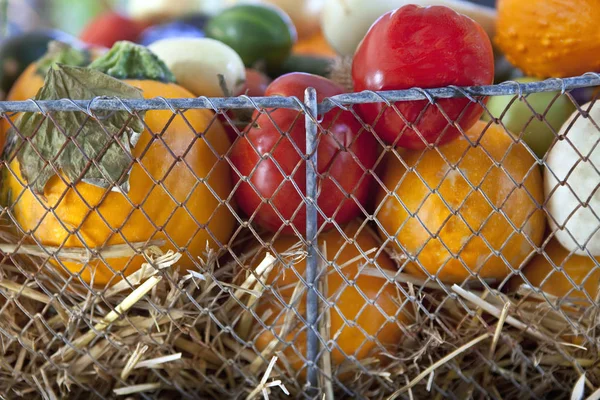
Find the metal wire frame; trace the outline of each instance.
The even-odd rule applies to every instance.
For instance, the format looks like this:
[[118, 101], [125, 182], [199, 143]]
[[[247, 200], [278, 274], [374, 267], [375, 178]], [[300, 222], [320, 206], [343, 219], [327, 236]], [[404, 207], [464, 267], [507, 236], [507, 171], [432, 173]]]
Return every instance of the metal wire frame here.
[[[0, 102], [0, 109], [3, 113], [16, 112], [40, 112], [47, 115], [55, 111], [81, 111], [93, 115], [95, 111], [124, 110], [136, 116], [138, 111], [151, 110], [169, 110], [177, 115], [188, 109], [211, 109], [217, 111], [228, 109], [251, 108], [261, 109], [270, 108], [286, 108], [300, 111], [305, 114], [306, 142], [307, 146], [303, 157], [307, 165], [306, 172], [307, 188], [305, 201], [307, 210], [307, 227], [304, 238], [308, 247], [308, 254], [305, 281], [308, 290], [307, 301], [307, 375], [309, 387], [307, 394], [310, 398], [318, 392], [318, 375], [324, 371], [319, 371], [316, 361], [319, 356], [319, 333], [316, 326], [320, 301], [326, 301], [318, 291], [316, 283], [319, 278], [317, 256], [321, 254], [315, 239], [319, 232], [317, 220], [319, 210], [316, 203], [317, 191], [317, 151], [316, 140], [319, 124], [316, 116], [336, 108], [350, 110], [353, 114], [352, 105], [373, 102], [384, 102], [393, 107], [391, 103], [399, 101], [429, 100], [433, 105], [438, 98], [467, 97], [474, 101], [472, 97], [503, 95], [516, 95], [523, 96], [531, 93], [559, 91], [563, 93], [572, 89], [600, 85], [600, 77], [596, 74], [589, 74], [581, 77], [562, 79], [554, 79], [542, 82], [522, 84], [513, 82], [492, 86], [462, 88], [416, 89], [402, 91], [353, 93], [331, 97], [318, 104], [315, 90], [306, 90], [304, 102], [296, 98], [275, 97], [251, 98], [244, 96], [236, 98], [159, 99], [137, 100], [113, 99], [72, 100], [9, 102]], [[493, 204], [490, 199], [485, 199], [502, 214], [502, 207]], [[523, 228], [512, 225], [517, 233]], [[472, 191], [479, 191], [478, 187], [471, 185]], [[182, 207], [186, 207], [185, 202], [176, 202]], [[374, 222], [382, 228], [376, 218], [371, 218]], [[496, 255], [503, 258], [501, 248]], [[57, 261], [56, 254], [48, 254]], [[433, 237], [439, 232], [428, 232]], [[366, 125], [361, 121], [365, 129], [372, 129]], [[154, 181], [159, 187], [163, 182]], [[229, 201], [225, 200], [224, 204], [229, 207]], [[393, 233], [389, 232], [387, 237], [393, 237]], [[93, 288], [89, 287], [90, 292], [95, 293]], [[433, 275], [427, 279], [436, 279]], [[467, 181], [462, 172], [457, 170]], [[448, 292], [449, 298], [454, 294]], [[428, 186], [431, 191], [437, 190]]]
[[[96, 98], [89, 100], [74, 100], [68, 99], [44, 101], [8, 101], [0, 102], [0, 113], [19, 112], [79, 111], [89, 113], [93, 111], [113, 111], [122, 110], [129, 111], [164, 110], [213, 109], [282, 108], [306, 111], [306, 104], [296, 98], [276, 96], [266, 97], [256, 97], [241, 96], [228, 98], [216, 98], [200, 97], [193, 99], [170, 99], [160, 98], [135, 100], [127, 99]], [[588, 73], [581, 76], [561, 79], [556, 78], [538, 82], [524, 83], [509, 81], [497, 85], [462, 87], [450, 87], [426, 89], [414, 89], [378, 92], [368, 91], [338, 95], [326, 99], [316, 107], [319, 114], [326, 112], [341, 104], [360, 104], [376, 102], [393, 102], [450, 98], [510, 95], [524, 95], [534, 93], [559, 91], [563, 93], [568, 90], [600, 85], [600, 74]]]

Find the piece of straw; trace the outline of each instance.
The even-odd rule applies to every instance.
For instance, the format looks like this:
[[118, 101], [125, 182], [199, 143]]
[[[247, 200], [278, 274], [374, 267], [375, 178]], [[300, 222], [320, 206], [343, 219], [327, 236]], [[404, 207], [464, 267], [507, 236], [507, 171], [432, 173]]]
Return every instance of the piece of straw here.
[[88, 262], [96, 257], [95, 252], [106, 259], [111, 258], [127, 257], [139, 253], [139, 250], [147, 249], [151, 247], [159, 247], [164, 245], [165, 240], [154, 240], [147, 242], [139, 242], [128, 244], [120, 244], [107, 246], [100, 248], [89, 249], [85, 247], [61, 247], [6, 243], [0, 244], [0, 251], [8, 255], [20, 254], [47, 258], [51, 255], [66, 261]]
[[393, 393], [393, 394], [386, 399], [390, 400], [395, 399], [403, 393], [409, 390], [434, 371], [441, 366], [445, 364], [460, 354], [484, 340], [489, 338], [489, 334], [485, 333], [476, 338], [472, 340], [466, 344], [460, 347], [438, 361], [426, 369], [415, 378], [402, 388]]
[[497, 344], [505, 322], [508, 315], [508, 312], [510, 308], [510, 303], [507, 302], [503, 307], [501, 314], [499, 318], [490, 348], [489, 357], [492, 358], [496, 350]]
[[135, 367], [143, 355], [148, 349], [148, 345], [142, 345], [141, 343], [137, 343], [136, 347], [134, 351], [128, 359], [125, 366], [121, 372], [120, 376], [122, 380], [126, 380], [129, 376], [131, 372]]
[[22, 296], [46, 304], [50, 303], [51, 299], [47, 295], [23, 285], [15, 282], [4, 280], [0, 280], [0, 287], [4, 288], [12, 292], [18, 293]]
[[134, 385], [116, 389], [112, 390], [114, 394], [120, 396], [156, 390], [161, 388], [161, 383], [148, 383], [146, 384], [142, 384]]
[[[465, 290], [458, 285], [454, 284], [451, 289], [465, 299], [473, 303], [487, 312], [498, 318], [501, 316], [502, 310], [495, 306], [483, 300], [477, 296]], [[552, 339], [533, 327], [525, 324], [511, 316], [507, 316], [505, 320], [506, 323], [526, 332], [539, 339], [546, 341], [552, 341]]]
[[[78, 349], [86, 346], [97, 336], [96, 331], [102, 331], [118, 318], [121, 315], [127, 311], [141, 299], [161, 281], [162, 277], [158, 276], [152, 276], [130, 294], [118, 305], [105, 316], [102, 321], [96, 324], [93, 329], [89, 330], [73, 342], [73, 347], [64, 347], [66, 349], [63, 353], [63, 359], [68, 359], [74, 352], [74, 348]], [[55, 357], [61, 353], [57, 352], [53, 357]]]
[[266, 253], [265, 257], [261, 262], [256, 268], [254, 274], [250, 274], [240, 287], [231, 294], [229, 299], [225, 303], [223, 306], [224, 312], [229, 312], [237, 303], [237, 302], [245, 291], [250, 289], [250, 287], [256, 283], [258, 277], [262, 277], [265, 272], [271, 270], [275, 264], [276, 260], [270, 253]]
[[168, 355], [142, 361], [138, 363], [135, 367], [135, 369], [144, 368], [156, 368], [162, 364], [178, 360], [182, 358], [182, 353], [177, 353]]
[[600, 389], [595, 390], [590, 396], [588, 396], [586, 400], [600, 400]]
[[269, 399], [269, 388], [274, 387], [279, 387], [285, 394], [289, 396], [289, 392], [283, 383], [279, 380], [275, 380], [267, 383], [268, 378], [269, 378], [272, 371], [278, 358], [274, 356], [269, 363], [263, 376], [261, 380], [257, 386], [246, 398], [246, 400], [251, 400], [255, 398], [259, 393], [262, 393], [264, 398], [267, 400]]

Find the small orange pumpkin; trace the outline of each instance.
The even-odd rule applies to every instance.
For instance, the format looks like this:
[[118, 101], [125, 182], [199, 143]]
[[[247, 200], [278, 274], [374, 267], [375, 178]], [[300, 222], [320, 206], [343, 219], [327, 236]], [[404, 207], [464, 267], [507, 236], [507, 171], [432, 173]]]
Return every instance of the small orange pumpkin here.
[[[165, 242], [163, 250], [173, 249], [184, 254], [180, 264], [185, 268], [193, 268], [193, 262], [205, 252], [208, 246], [213, 249], [228, 242], [236, 221], [224, 202], [231, 190], [230, 166], [218, 156], [225, 153], [231, 144], [213, 112], [208, 110], [187, 110], [184, 117], [167, 110], [146, 111], [144, 122], [146, 127], [131, 152], [136, 161], [131, 168], [129, 179], [130, 191], [126, 194], [80, 181], [72, 185], [62, 176], [52, 176], [43, 187], [43, 195], [36, 194], [21, 173], [21, 166], [15, 156], [10, 163], [4, 187], [9, 196], [8, 208], [22, 231], [29, 233], [44, 245], [71, 248], [101, 248], [112, 245], [161, 240]], [[192, 98], [196, 96], [174, 83], [170, 70], [146, 48], [127, 42], [119, 42], [104, 56], [96, 60], [90, 67], [126, 80], [127, 84], [141, 89], [144, 98]], [[65, 259], [54, 263], [85, 281], [104, 286], [115, 282], [139, 269], [145, 259], [140, 255], [118, 256], [82, 262]], [[126, 56], [131, 62], [124, 65], [116, 62]]]

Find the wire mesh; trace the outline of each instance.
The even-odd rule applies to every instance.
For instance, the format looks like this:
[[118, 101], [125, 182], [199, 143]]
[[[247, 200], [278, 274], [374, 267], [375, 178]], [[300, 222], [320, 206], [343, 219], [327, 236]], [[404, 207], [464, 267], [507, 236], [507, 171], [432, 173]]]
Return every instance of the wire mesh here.
[[[12, 127], [2, 166], [3, 219], [0, 279], [1, 396], [38, 396], [46, 398], [117, 397], [254, 398], [258, 396], [312, 398], [356, 397], [361, 398], [555, 398], [568, 397], [579, 376], [585, 374], [589, 388], [598, 388], [598, 304], [600, 265], [589, 249], [600, 224], [594, 205], [600, 174], [594, 164], [599, 129], [594, 120], [595, 100], [584, 106], [576, 100], [573, 89], [600, 86], [598, 75], [535, 83], [339, 95], [317, 103], [316, 91], [307, 89], [305, 101], [295, 98], [112, 99], [0, 102], [5, 129]], [[78, 138], [88, 123], [129, 155], [130, 192], [118, 192], [119, 180], [105, 174], [109, 189], [67, 178], [56, 164], [59, 154], [37, 153], [54, 175], [40, 194], [25, 177], [17, 155], [23, 147], [35, 148], [37, 132], [18, 132], [13, 120], [19, 112], [40, 113], [64, 138], [63, 151], [69, 146], [89, 160], [84, 171], [100, 168], [107, 147], [90, 157]], [[422, 111], [440, 114], [459, 137], [447, 144], [424, 143], [422, 150], [404, 150], [382, 139], [376, 122], [390, 112], [406, 126], [396, 140], [409, 133], [421, 138], [417, 121], [403, 114], [402, 102], [421, 101]], [[569, 144], [576, 156], [572, 164], [538, 156], [524, 141], [529, 125], [543, 123], [561, 146]], [[512, 95], [532, 112], [519, 132], [508, 132], [502, 115], [493, 115], [486, 109], [485, 96]], [[583, 146], [569, 136], [576, 119], [559, 129], [545, 117], [560, 96], [572, 103], [579, 118], [590, 121], [589, 145]], [[465, 131], [439, 100], [466, 97], [466, 106], [482, 107], [489, 120]], [[116, 131], [102, 122], [107, 112], [127, 111], [128, 126], [141, 121], [145, 131], [131, 152], [121, 141], [125, 127]], [[576, 201], [565, 217], [558, 221], [552, 194], [567, 190]], [[59, 112], [87, 115], [80, 129], [66, 129], [55, 121]], [[530, 105], [528, 93], [557, 92], [543, 112]], [[589, 228], [583, 242], [568, 221], [585, 210]], [[361, 119], [360, 105], [377, 101], [383, 106], [374, 122]], [[254, 113], [248, 128], [240, 128], [229, 111], [250, 108]], [[557, 232], [569, 234], [580, 247], [572, 252], [557, 245]], [[585, 188], [569, 179], [582, 167], [586, 167]]]

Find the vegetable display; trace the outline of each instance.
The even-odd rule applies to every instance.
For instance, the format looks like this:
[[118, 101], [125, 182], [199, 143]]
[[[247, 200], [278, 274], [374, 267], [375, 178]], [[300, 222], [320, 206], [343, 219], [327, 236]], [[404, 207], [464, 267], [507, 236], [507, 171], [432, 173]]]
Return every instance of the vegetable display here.
[[[338, 306], [331, 309], [330, 337], [337, 337], [336, 344], [331, 353], [332, 365], [337, 366], [343, 365], [347, 355], [351, 355], [360, 361], [372, 356], [382, 363], [387, 359], [380, 354], [399, 345], [404, 335], [400, 325], [408, 326], [414, 319], [412, 307], [401, 295], [395, 286], [381, 277], [371, 276], [361, 272], [364, 268], [381, 269], [391, 276], [395, 273], [395, 264], [383, 251], [369, 257], [376, 260], [377, 266], [362, 255], [365, 250], [381, 247], [368, 227], [363, 227], [359, 221], [352, 221], [342, 229], [346, 236], [355, 239], [354, 243], [348, 243], [336, 228], [320, 236], [319, 243], [326, 248], [328, 258], [338, 266], [345, 265], [341, 273], [332, 267], [326, 277], [328, 292], [324, 295]], [[298, 276], [304, 276], [306, 265], [304, 260], [270, 274], [266, 284], [272, 285], [277, 296], [273, 295], [263, 296], [258, 304], [257, 311], [258, 315], [271, 315], [263, 322], [268, 326], [272, 325], [275, 333], [279, 334], [286, 318], [297, 318], [293, 311], [289, 317], [278, 298], [282, 298], [284, 304], [291, 304], [295, 287], [299, 280]], [[294, 371], [306, 371], [303, 358], [306, 353], [306, 330], [300, 330], [296, 328], [284, 336], [283, 340], [295, 346], [284, 346], [282, 350]], [[273, 249], [281, 254], [299, 248], [296, 237], [280, 237], [273, 242]], [[275, 338], [271, 332], [266, 330], [259, 333], [255, 339], [256, 346], [262, 352]], [[293, 303], [302, 316], [306, 313], [305, 293]], [[345, 321], [356, 321], [350, 327]], [[396, 321], [390, 322], [392, 316]]]
[[[537, 246], [542, 243], [545, 226], [544, 212], [539, 208], [543, 201], [543, 184], [540, 170], [535, 167], [533, 158], [522, 144], [514, 144], [510, 135], [497, 125], [487, 126], [479, 120], [465, 135], [469, 140], [461, 138], [434, 149], [408, 153], [403, 159], [408, 169], [392, 155], [382, 177], [385, 186], [377, 194], [377, 211], [375, 216], [381, 224], [380, 236], [394, 238], [393, 244], [398, 254], [416, 258], [425, 270], [413, 263], [404, 268], [410, 273], [422, 276], [433, 275], [445, 282], [459, 283], [474, 275], [483, 278], [505, 278], [510, 271], [503, 258], [518, 269], [534, 249], [530, 242]], [[492, 163], [501, 161], [503, 168], [497, 167]], [[478, 142], [479, 146], [473, 146], [468, 142]], [[500, 252], [503, 257], [496, 256], [493, 252]], [[480, 188], [474, 192], [472, 186]]]
[[600, 164], [600, 150], [597, 145], [600, 140], [600, 132], [596, 121], [600, 121], [600, 107], [595, 102], [584, 105], [580, 108], [589, 112], [589, 116], [585, 118], [578, 112], [574, 113], [560, 130], [559, 136], [565, 139], [556, 142], [549, 150], [544, 171], [544, 182], [548, 220], [558, 242], [569, 251], [582, 255], [600, 256], [600, 232], [597, 228], [600, 224], [600, 193], [598, 189], [600, 178], [598, 171]]
[[600, 291], [600, 91], [592, 85], [600, 81], [600, 0], [498, 0], [498, 10], [459, 0], [133, 0], [123, 3], [109, 0], [93, 7], [96, 18], [69, 18], [87, 27], [74, 39], [33, 20], [32, 31], [0, 40], [0, 101], [0, 132], [0, 216], [0, 333], [5, 387], [15, 396], [41, 390], [46, 398], [80, 397], [75, 384], [99, 397], [146, 396], [280, 398], [279, 389], [297, 398], [469, 398], [564, 397], [555, 383], [580, 385], [571, 398], [594, 398], [597, 375], [598, 302]]
[[[457, 86], [486, 85], [494, 82], [494, 58], [491, 43], [485, 31], [474, 21], [448, 8], [436, 6], [426, 7], [408, 5], [384, 15], [375, 22], [362, 41], [353, 59], [352, 74], [355, 91], [369, 90], [374, 91], [409, 89], [414, 87], [433, 88], [453, 85]], [[372, 126], [377, 135], [389, 144], [415, 149], [423, 148], [428, 144], [443, 144], [459, 136], [459, 131], [453, 124], [457, 122], [464, 131], [469, 128], [482, 116], [483, 108], [465, 98], [438, 99], [433, 106], [426, 100], [395, 103], [393, 109], [382, 102], [357, 105], [357, 109], [364, 121]]]
[[[120, 132], [126, 121], [130, 129], [124, 132], [120, 142], [131, 154], [115, 143], [99, 160], [99, 167], [84, 172], [87, 162], [78, 149], [68, 147], [60, 153], [59, 166], [63, 173], [59, 177], [39, 157], [32, 146], [22, 146], [10, 163], [11, 173], [5, 175], [4, 190], [15, 219], [24, 231], [32, 230], [37, 240], [46, 245], [95, 248], [113, 244], [165, 240], [165, 248], [173, 248], [173, 243], [186, 248], [186, 257], [199, 257], [206, 249], [207, 241], [213, 247], [228, 241], [235, 221], [229, 210], [215, 196], [226, 199], [232, 188], [229, 167], [215, 152], [225, 153], [231, 144], [221, 126], [206, 109], [185, 111], [186, 120], [167, 111], [148, 111], [144, 117], [144, 125], [124, 112], [116, 113], [114, 123], [102, 122], [107, 131]], [[168, 98], [194, 97], [191, 93], [174, 83], [173, 75], [159, 59], [143, 47], [120, 41], [106, 54], [93, 62], [89, 69], [63, 66], [52, 70], [36, 99], [62, 98], [73, 92], [89, 98], [99, 95], [117, 95], [121, 97], [150, 98], [161, 96]], [[137, 270], [144, 261], [143, 257], [133, 255], [92, 261], [85, 263], [63, 260], [58, 268], [65, 268], [85, 281], [100, 285], [113, 283], [119, 279], [121, 271], [125, 277]], [[83, 114], [57, 113], [55, 119], [75, 132], [78, 125], [83, 124], [85, 130], [80, 143], [90, 151], [98, 152], [107, 138], [96, 120], [85, 120]], [[46, 119], [44, 129], [36, 134], [32, 143], [43, 154], [57, 154], [66, 138]], [[30, 135], [40, 115], [25, 113], [18, 123], [21, 132]], [[205, 134], [198, 139], [190, 126]], [[139, 163], [131, 164], [131, 157], [139, 157]], [[78, 234], [74, 236], [68, 227], [76, 227]], [[103, 73], [125, 80], [119, 82]], [[198, 183], [198, 177], [207, 177], [202, 183]], [[125, 58], [130, 61], [125, 65], [119, 61]], [[160, 134], [160, 141], [154, 138], [153, 133]], [[185, 202], [185, 209], [175, 202]], [[159, 189], [155, 184], [156, 180], [162, 182]], [[202, 230], [198, 224], [208, 224]], [[177, 162], [179, 156], [186, 162]], [[163, 230], [155, 234], [157, 227]], [[193, 262], [188, 258], [184, 264]], [[46, 210], [53, 207], [51, 214]]]
[[[531, 93], [523, 99], [515, 98], [515, 96], [492, 96], [487, 103], [487, 111], [482, 118], [487, 121], [491, 119], [490, 114], [495, 118], [499, 118], [504, 126], [527, 144], [539, 158], [543, 158], [553, 141], [557, 138], [557, 134], [564, 123], [576, 109], [572, 101], [565, 95], [560, 95], [560, 92]], [[515, 79], [515, 82], [524, 83], [536, 82], [538, 79], [526, 77]], [[543, 115], [543, 120], [538, 119], [537, 115]]]
[[[272, 231], [280, 231], [292, 234], [305, 232], [306, 222], [306, 208], [300, 195], [306, 188], [306, 163], [301, 160], [306, 147], [306, 137], [303, 113], [288, 109], [278, 109], [263, 113], [255, 112], [256, 123], [249, 128], [246, 136], [239, 138], [234, 144], [230, 157], [235, 167], [234, 180], [247, 177], [237, 188], [235, 195], [241, 208], [255, 223]], [[318, 204], [321, 211], [318, 218], [321, 225], [325, 218], [333, 218], [339, 225], [351, 220], [360, 214], [360, 204], [364, 204], [370, 194], [373, 178], [365, 171], [373, 166], [377, 158], [377, 142], [371, 134], [363, 129], [355, 117], [348, 111], [333, 110], [322, 116], [321, 126], [327, 131], [321, 133], [319, 141], [317, 167], [320, 176], [318, 184], [320, 193]], [[343, 93], [343, 88], [328, 79], [308, 74], [292, 73], [283, 76], [273, 81], [265, 92], [265, 96], [295, 96], [302, 99], [306, 87], [316, 88], [318, 102], [327, 97]], [[287, 174], [292, 180], [284, 179]]]

